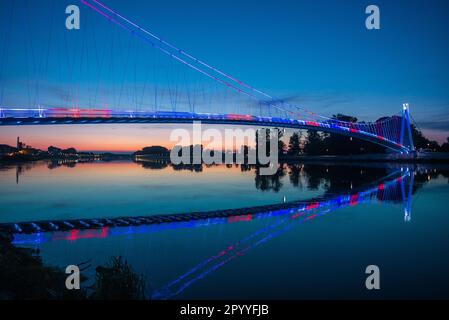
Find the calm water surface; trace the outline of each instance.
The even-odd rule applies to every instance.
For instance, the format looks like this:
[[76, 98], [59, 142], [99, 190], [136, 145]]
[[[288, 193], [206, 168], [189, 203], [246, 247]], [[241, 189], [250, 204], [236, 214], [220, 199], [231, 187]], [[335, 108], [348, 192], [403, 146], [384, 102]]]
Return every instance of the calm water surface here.
[[[63, 267], [87, 261], [93, 266], [85, 271], [88, 276], [93, 276], [95, 266], [106, 263], [111, 256], [122, 256], [146, 279], [148, 295], [156, 299], [237, 299], [258, 298], [281, 299], [316, 298], [449, 298], [449, 212], [447, 208], [449, 168], [444, 166], [403, 167], [385, 164], [365, 166], [356, 165], [308, 164], [284, 165], [274, 177], [259, 176], [257, 169], [238, 166], [176, 167], [162, 163], [109, 162], [66, 164], [42, 162], [28, 165], [4, 165], [0, 167], [0, 223], [58, 219], [91, 218], [178, 213], [242, 207], [305, 200], [304, 208], [295, 207], [288, 212], [269, 212], [265, 214], [207, 220], [136, 227], [109, 228], [15, 236], [15, 244], [40, 249], [45, 263]], [[381, 272], [381, 289], [376, 291], [365, 290], [365, 267], [372, 264], [378, 265]]]
[[[53, 163], [42, 162], [35, 164], [16, 166], [5, 166], [0, 172], [2, 207], [0, 222], [16, 222], [32, 220], [85, 218], [162, 214], [234, 208], [283, 202], [285, 196], [287, 200], [305, 199], [320, 195], [325, 191], [320, 187], [312, 189], [305, 188], [301, 192], [289, 182], [289, 177], [279, 176], [275, 179], [256, 179], [254, 170], [234, 166], [230, 168], [224, 166], [174, 167], [159, 163], [150, 163], [138, 164], [129, 162], [103, 162], [60, 165]], [[300, 183], [305, 184], [304, 178]]]

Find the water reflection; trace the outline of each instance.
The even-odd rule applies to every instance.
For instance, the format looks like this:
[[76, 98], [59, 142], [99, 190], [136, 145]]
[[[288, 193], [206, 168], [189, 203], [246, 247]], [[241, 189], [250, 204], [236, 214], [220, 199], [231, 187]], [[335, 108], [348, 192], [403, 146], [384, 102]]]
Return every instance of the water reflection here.
[[[361, 163], [353, 164], [339, 163], [339, 165], [322, 163], [281, 164], [274, 175], [261, 175], [259, 165], [235, 164], [220, 165], [212, 164], [208, 165], [204, 164], [189, 165], [183, 164], [176, 165], [167, 160], [149, 159], [144, 161], [135, 161], [135, 163], [145, 169], [154, 170], [160, 170], [170, 168], [174, 171], [185, 171], [201, 173], [206, 168], [221, 167], [229, 169], [237, 169], [243, 172], [254, 172], [255, 188], [261, 191], [272, 191], [277, 192], [281, 191], [286, 182], [284, 178], [288, 176], [288, 183], [292, 186], [302, 189], [317, 190], [323, 186], [328, 194], [352, 189], [384, 176], [394, 170], [402, 168], [409, 168], [416, 171], [418, 185], [435, 178], [440, 174], [449, 180], [449, 167], [445, 165], [433, 165], [379, 164]], [[16, 170], [16, 183], [20, 183], [20, 177], [32, 170], [41, 167], [44, 162], [48, 169], [53, 170], [62, 167], [75, 168], [82, 163], [102, 163], [102, 161], [82, 161], [66, 159], [67, 160], [56, 160], [11, 164], [6, 163], [0, 164], [0, 171]]]
[[[324, 193], [309, 199], [287, 202], [284, 207], [274, 206], [264, 212], [255, 213], [249, 210], [244, 214], [226, 217], [216, 217], [208, 219], [114, 228], [106, 227], [88, 230], [72, 230], [67, 232], [37, 233], [30, 235], [16, 235], [14, 241], [16, 245], [39, 246], [46, 242], [74, 242], [84, 239], [100, 239], [158, 232], [171, 229], [190, 229], [205, 228], [216, 224], [248, 223], [264, 219], [263, 227], [251, 232], [237, 241], [233, 240], [212, 255], [204, 255], [200, 262], [196, 262], [189, 268], [182, 270], [176, 269], [176, 274], [171, 280], [156, 288], [152, 294], [152, 299], [167, 299], [179, 297], [187, 288], [233, 261], [244, 259], [250, 251], [287, 232], [297, 225], [306, 223], [335, 212], [338, 209], [370, 203], [399, 204], [406, 222], [410, 222], [412, 217], [411, 206], [412, 196], [428, 182], [442, 175], [445, 179], [449, 178], [449, 169], [444, 166], [436, 168], [430, 166], [378, 165], [372, 164], [358, 165], [350, 164], [346, 165], [283, 164], [273, 177], [260, 176], [257, 167], [241, 166], [233, 166], [224, 170], [234, 170], [238, 168], [243, 172], [253, 172], [254, 186], [261, 192], [278, 192], [289, 185], [299, 189], [322, 189]], [[150, 171], [163, 169], [184, 170], [197, 174], [206, 174], [208, 166], [174, 168], [168, 163], [151, 165]]]
[[37, 245], [47, 241], [76, 241], [81, 239], [104, 238], [117, 235], [152, 232], [172, 228], [193, 228], [221, 223], [231, 223], [239, 221], [250, 221], [254, 219], [261, 219], [274, 218], [270, 225], [259, 230], [236, 242], [230, 244], [214, 255], [206, 259], [161, 288], [154, 291], [152, 295], [152, 299], [167, 299], [177, 296], [189, 286], [232, 261], [243, 256], [249, 251], [286, 232], [294, 226], [333, 212], [339, 208], [372, 202], [402, 201], [404, 206], [405, 220], [410, 222], [410, 202], [408, 198], [412, 193], [414, 172], [408, 169], [395, 171], [382, 179], [376, 181], [353, 193], [330, 196], [326, 198], [298, 203], [294, 202], [279, 210], [271, 210], [254, 215], [249, 214], [224, 218], [209, 219], [205, 221], [196, 221], [124, 228], [111, 228], [106, 227], [96, 230], [73, 230], [69, 232], [57, 232], [49, 234], [39, 233], [31, 235], [15, 235], [14, 241], [15, 245]]
[[[406, 169], [416, 171], [414, 174], [419, 176], [420, 181], [429, 180], [436, 177], [441, 174], [449, 179], [449, 166], [440, 165], [438, 170], [432, 165], [420, 165], [367, 163], [363, 164], [357, 163], [353, 163], [349, 164], [341, 163], [337, 165], [334, 163], [310, 163], [282, 163], [273, 175], [260, 175], [260, 166], [244, 164], [228, 164], [224, 166], [229, 169], [235, 168], [243, 172], [254, 172], [256, 190], [280, 192], [285, 183], [284, 178], [288, 176], [290, 185], [302, 189], [317, 190], [321, 188], [325, 189], [326, 193], [332, 194], [344, 191], [355, 189], [375, 180], [384, 177], [395, 170]], [[166, 160], [157, 160], [151, 159], [149, 160], [136, 162], [146, 169], [157, 170], [169, 167], [176, 171], [180, 171], [184, 170], [198, 173], [203, 172], [203, 168], [217, 167], [222, 165], [211, 164], [207, 165], [203, 164], [191, 165], [187, 165], [183, 164], [175, 165]], [[418, 183], [416, 187], [421, 186]]]
[[[274, 223], [247, 236], [237, 242], [231, 244], [216, 254], [206, 259], [169, 283], [161, 288], [154, 291], [152, 295], [152, 299], [169, 299], [178, 295], [195, 282], [201, 279], [232, 261], [243, 256], [249, 251], [258, 246], [261, 245], [291, 229], [294, 225], [302, 223], [330, 213], [340, 208], [350, 206], [355, 206], [361, 203], [367, 203], [373, 201], [399, 201], [400, 197], [405, 205], [409, 207], [409, 201], [401, 196], [405, 195], [400, 190], [405, 190], [407, 184], [411, 191], [413, 183], [413, 174], [407, 169], [403, 172], [399, 172], [389, 175], [386, 180], [381, 182], [376, 186], [362, 190], [356, 193], [336, 196], [330, 199], [317, 202], [314, 202], [298, 207], [291, 206], [290, 210], [284, 210], [278, 214], [282, 218], [276, 219]], [[410, 221], [410, 207], [404, 209], [406, 221]]]
[[[210, 211], [195, 217], [185, 214], [164, 215], [162, 220], [141, 220], [141, 217], [123, 217], [112, 219], [93, 218], [88, 223], [84, 220], [74, 221], [46, 221], [45, 225], [51, 230], [60, 229], [56, 226], [71, 226], [72, 232], [67, 236], [58, 236], [52, 239], [76, 240], [82, 238], [96, 237], [96, 233], [89, 231], [82, 234], [75, 226], [88, 228], [92, 226], [102, 227], [99, 237], [107, 237], [109, 226], [117, 226], [117, 221], [129, 224], [151, 224], [157, 222], [175, 221], [174, 226], [178, 224], [185, 227], [184, 220], [201, 220], [223, 216], [230, 216], [228, 220], [224, 219], [215, 219], [214, 223], [221, 222], [250, 221], [255, 216], [262, 217], [289, 214], [297, 210], [308, 212], [313, 209], [351, 205], [373, 200], [384, 202], [403, 203], [406, 220], [410, 220], [410, 200], [414, 192], [424, 184], [413, 184], [416, 174], [413, 169], [407, 168], [398, 169], [384, 176], [382, 170], [378, 169], [370, 173], [371, 179], [361, 178], [355, 180], [356, 176], [350, 174], [354, 171], [363, 176], [363, 169], [355, 168], [344, 170], [345, 174], [340, 174], [341, 170], [334, 168], [314, 166], [306, 167], [302, 165], [281, 165], [277, 174], [270, 177], [259, 175], [256, 167], [256, 188], [264, 190], [261, 186], [269, 185], [277, 184], [282, 185], [279, 181], [279, 175], [285, 175], [288, 167], [291, 182], [296, 186], [302, 185], [302, 181], [307, 181], [308, 188], [315, 189], [320, 185], [324, 185], [326, 191], [322, 196], [307, 200], [285, 202], [280, 204], [253, 207], [244, 209], [253, 213], [242, 215], [242, 209], [237, 209], [233, 215], [232, 210]], [[41, 222], [24, 222], [33, 226], [35, 231], [43, 231]], [[14, 224], [14, 229], [22, 233], [19, 224]], [[203, 224], [194, 222], [186, 225], [190, 227]], [[427, 171], [417, 176], [428, 175]], [[425, 183], [429, 179], [420, 179]], [[37, 224], [41, 224], [40, 228]]]

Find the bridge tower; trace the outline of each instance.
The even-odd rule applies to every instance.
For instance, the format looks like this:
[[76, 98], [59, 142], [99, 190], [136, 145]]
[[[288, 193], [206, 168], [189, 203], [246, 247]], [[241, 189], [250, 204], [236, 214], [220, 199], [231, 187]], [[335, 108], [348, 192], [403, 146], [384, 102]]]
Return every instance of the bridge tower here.
[[400, 144], [405, 146], [408, 147], [410, 153], [415, 151], [411, 129], [410, 118], [409, 106], [408, 102], [403, 104], [402, 113], [401, 129], [400, 134]]

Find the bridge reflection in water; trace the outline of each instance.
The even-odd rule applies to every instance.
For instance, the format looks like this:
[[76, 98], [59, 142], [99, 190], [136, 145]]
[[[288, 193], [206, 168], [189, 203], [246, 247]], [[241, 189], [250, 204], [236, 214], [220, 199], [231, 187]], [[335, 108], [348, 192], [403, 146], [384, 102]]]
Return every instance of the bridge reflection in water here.
[[[19, 245], [36, 246], [48, 241], [75, 241], [82, 239], [103, 238], [131, 234], [158, 232], [169, 229], [182, 228], [196, 228], [219, 224], [251, 221], [257, 219], [273, 219], [271, 224], [227, 246], [212, 256], [199, 263], [158, 290], [153, 291], [152, 299], [168, 299], [179, 294], [192, 284], [237, 258], [243, 256], [252, 249], [286, 232], [296, 225], [308, 222], [333, 212], [340, 208], [355, 206], [359, 204], [368, 203], [390, 202], [402, 204], [404, 211], [404, 221], [411, 221], [411, 210], [410, 206], [413, 189], [414, 171], [408, 168], [402, 168], [394, 171], [385, 177], [349, 193], [327, 196], [306, 201], [298, 201], [276, 205], [255, 207], [238, 210], [222, 210], [192, 214], [183, 214], [148, 217], [152, 219], [150, 224], [145, 224], [139, 217], [111, 219], [111, 225], [94, 228], [77, 228], [67, 231], [23, 233], [15, 233], [13, 243]], [[94, 225], [92, 221], [99, 223], [103, 219], [93, 219], [82, 223]], [[115, 226], [124, 222], [128, 222], [128, 226]], [[39, 221], [31, 224], [39, 225]]]
[[[363, 203], [369, 203], [375, 201], [401, 201], [404, 205], [405, 221], [410, 221], [410, 199], [405, 198], [412, 194], [414, 173], [407, 169], [403, 171], [394, 172], [374, 186], [369, 187], [356, 193], [337, 196], [328, 200], [318, 201], [313, 201], [298, 207], [294, 207], [290, 210], [282, 210], [274, 214], [280, 217], [272, 224], [255, 232], [244, 238], [230, 245], [214, 255], [198, 264], [160, 289], [154, 291], [152, 295], [152, 299], [169, 299], [179, 294], [192, 284], [237, 258], [243, 256], [252, 249], [289, 230], [295, 225], [309, 221], [316, 218], [330, 213], [342, 207], [354, 206]], [[236, 221], [243, 221], [252, 220], [250, 215]], [[270, 212], [266, 215], [271, 215], [274, 213]], [[408, 189], [408, 193], [404, 192]]]

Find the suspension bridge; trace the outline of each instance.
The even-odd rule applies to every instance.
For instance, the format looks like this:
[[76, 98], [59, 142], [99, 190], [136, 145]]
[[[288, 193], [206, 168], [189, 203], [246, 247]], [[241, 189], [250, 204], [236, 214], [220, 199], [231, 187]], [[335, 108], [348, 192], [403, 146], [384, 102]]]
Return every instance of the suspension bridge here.
[[[144, 43], [149, 45], [175, 62], [222, 87], [226, 90], [247, 98], [252, 101], [251, 105], [239, 113], [213, 112], [207, 111], [207, 106], [203, 106], [204, 113], [196, 111], [191, 95], [187, 93], [189, 111], [180, 111], [172, 105], [172, 111], [161, 104], [155, 104], [153, 110], [149, 111], [141, 110], [117, 110], [113, 108], [82, 108], [78, 106], [71, 108], [54, 107], [20, 108], [0, 107], [0, 126], [39, 125], [101, 124], [190, 123], [196, 121], [200, 121], [206, 124], [245, 125], [312, 130], [344, 135], [378, 144], [394, 152], [409, 154], [414, 152], [410, 123], [410, 112], [408, 103], [403, 105], [401, 114], [382, 118], [374, 122], [347, 122], [317, 114], [303, 107], [273, 96], [262, 90], [258, 89], [211, 65], [158, 36], [97, 0], [80, 0], [83, 5], [108, 21]], [[176, 101], [179, 97], [177, 93], [169, 98]]]

